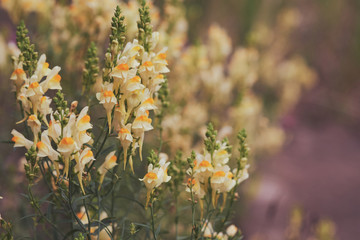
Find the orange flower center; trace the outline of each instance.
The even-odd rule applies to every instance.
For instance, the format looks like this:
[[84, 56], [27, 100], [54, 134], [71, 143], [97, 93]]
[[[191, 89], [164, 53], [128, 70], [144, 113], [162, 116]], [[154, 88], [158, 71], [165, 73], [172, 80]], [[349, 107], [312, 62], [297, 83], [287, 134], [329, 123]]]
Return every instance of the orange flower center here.
[[137, 118], [135, 119], [138, 121], [146, 122], [150, 123], [153, 121], [145, 115], [142, 115]]
[[90, 149], [85, 155], [84, 157], [92, 157], [93, 155], [93, 153]]
[[223, 155], [227, 154], [227, 151], [226, 150], [222, 150], [218, 152], [218, 155]]
[[39, 141], [36, 145], [37, 148], [40, 149], [44, 148], [45, 146], [45, 144], [43, 142]]
[[119, 64], [116, 68], [119, 70], [124, 71], [128, 71], [129, 69], [129, 68], [128, 64]]
[[202, 161], [199, 165], [201, 167], [209, 167], [212, 165], [207, 161], [206, 160]]
[[163, 74], [159, 74], [158, 76], [157, 74], [157, 78], [163, 79], [164, 77], [164, 75]]
[[26, 73], [23, 71], [25, 70], [18, 68], [20, 69], [16, 69], [15, 68], [14, 73], [18, 75]]
[[80, 122], [83, 123], [89, 123], [90, 121], [90, 116], [89, 115], [85, 115], [85, 116], [81, 118]]
[[159, 58], [163, 60], [165, 60], [167, 56], [166, 55], [165, 53], [162, 53], [158, 55]]
[[143, 102], [149, 104], [154, 104], [154, 99], [152, 98], [148, 98], [148, 99]]
[[129, 130], [125, 128], [121, 128], [119, 131], [120, 134], [124, 134], [125, 133], [130, 134]]
[[11, 139], [13, 142], [17, 142], [19, 139], [19, 137], [15, 136]]
[[29, 87], [29, 88], [33, 89], [38, 87], [39, 85], [39, 83], [38, 82], [34, 82], [30, 84]]
[[103, 93], [104, 97], [113, 97], [114, 95], [115, 94], [111, 91], [106, 91]]
[[60, 82], [61, 80], [61, 76], [58, 74], [56, 75], [51, 79], [56, 82]]
[[140, 46], [135, 46], [133, 49], [133, 50], [138, 51], [141, 49]]
[[30, 115], [32, 116], [29, 116], [29, 120], [34, 121], [38, 120], [36, 119], [38, 118], [34, 115]]
[[150, 61], [146, 61], [142, 64], [144, 65], [142, 66], [149, 67], [153, 66], [153, 63]]
[[46, 97], [44, 95], [41, 99], [41, 103], [43, 103], [46, 99]]
[[230, 179], [232, 179], [234, 175], [230, 172], [229, 172], [227, 177]]
[[146, 174], [145, 177], [146, 178], [148, 178], [154, 180], [158, 178], [156, 173], [150, 172]]
[[223, 171], [219, 171], [215, 172], [214, 176], [219, 177], [224, 177], [225, 176], [225, 172]]
[[195, 179], [188, 178], [188, 185], [195, 185], [196, 181]]
[[80, 219], [82, 219], [84, 217], [85, 213], [83, 212], [79, 212], [75, 215]]
[[60, 143], [60, 144], [69, 145], [73, 144], [74, 142], [74, 140], [70, 137], [66, 137], [62, 139]]
[[134, 83], [138, 83], [141, 82], [141, 78], [138, 76], [136, 76], [131, 79], [129, 80]]
[[49, 63], [45, 62], [44, 61], [43, 68], [47, 69], [49, 67]]
[[117, 157], [114, 155], [110, 158], [109, 163], [115, 163], [117, 161]]

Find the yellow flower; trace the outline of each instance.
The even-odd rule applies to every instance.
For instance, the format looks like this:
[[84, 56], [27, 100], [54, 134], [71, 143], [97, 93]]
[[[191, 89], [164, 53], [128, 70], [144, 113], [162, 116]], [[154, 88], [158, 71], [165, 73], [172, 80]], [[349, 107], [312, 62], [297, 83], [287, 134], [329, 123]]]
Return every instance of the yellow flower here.
[[36, 144], [38, 137], [38, 133], [40, 132], [41, 128], [41, 123], [38, 119], [36, 115], [30, 115], [28, 118], [27, 122], [30, 128], [31, 128], [34, 135], [34, 141]]
[[48, 75], [52, 71], [49, 68], [49, 63], [46, 62], [46, 55], [44, 54], [42, 54], [39, 59], [37, 65], [34, 75], [38, 76], [38, 79], [41, 80], [42, 78], [43, 77]]
[[147, 114], [142, 114], [144, 115], [137, 116], [134, 121], [132, 127], [132, 129], [136, 137], [139, 137], [139, 151], [141, 161], [142, 159], [142, 148], [144, 137], [144, 132], [147, 131], [152, 130], [153, 128], [153, 126], [151, 124], [152, 120], [150, 118], [149, 119]]
[[48, 136], [48, 131], [44, 131], [41, 135], [41, 141], [37, 142], [36, 146], [38, 150], [38, 154], [36, 154], [40, 157], [48, 157], [51, 161], [55, 162], [54, 161], [58, 160], [58, 158], [60, 154], [52, 148], [50, 140]]
[[212, 175], [213, 171], [213, 167], [211, 163], [211, 158], [210, 154], [206, 154], [205, 157], [203, 155], [199, 154], [197, 154], [195, 162], [195, 166], [194, 168], [195, 172], [194, 176], [202, 183], [207, 183], [208, 178]]
[[143, 181], [147, 189], [147, 198], [146, 202], [145, 207], [147, 207], [150, 199], [151, 193], [155, 187], [159, 187], [164, 181], [164, 172], [163, 168], [159, 167], [154, 168], [152, 164], [149, 164], [148, 168], [148, 172], [145, 175], [143, 179], [140, 179], [138, 180]]
[[107, 172], [117, 165], [117, 157], [115, 156], [115, 152], [117, 151], [111, 151], [106, 157], [104, 162], [98, 169], [98, 171], [100, 175], [99, 190], [100, 190], [102, 184], [105, 176]]
[[140, 112], [146, 112], [148, 110], [153, 110], [157, 109], [157, 107], [154, 100], [151, 96], [149, 89], [146, 88], [142, 96], [142, 100], [140, 105], [137, 111]]
[[41, 85], [45, 92], [49, 89], [57, 89], [61, 90], [62, 88], [60, 84], [61, 78], [62, 77], [58, 74], [61, 69], [59, 66], [55, 66], [49, 73], [46, 78], [42, 83], [41, 81]]
[[[131, 134], [131, 124], [127, 124], [124, 128], [121, 128], [118, 132], [118, 138], [120, 141], [124, 151], [124, 171], [126, 167], [127, 157], [127, 151], [130, 145], [133, 141], [133, 138]], [[132, 171], [134, 172], [132, 163], [131, 161], [130, 166]]]
[[77, 116], [76, 126], [79, 132], [84, 131], [85, 131], [92, 128], [92, 124], [90, 122], [90, 116], [87, 114], [88, 108], [87, 106], [83, 108], [79, 114], [78, 118]]
[[60, 135], [61, 135], [61, 126], [60, 122], [55, 120], [53, 115], [51, 112], [50, 116], [50, 120], [48, 126], [49, 124], [48, 131], [48, 136], [52, 138], [56, 143], [58, 143]]
[[113, 84], [111, 83], [105, 82], [102, 86], [102, 91], [97, 93], [96, 94], [97, 99], [98, 99], [101, 105], [102, 103], [106, 111], [107, 115], [108, 124], [109, 128], [109, 134], [111, 131], [111, 112], [113, 108], [117, 102], [117, 100], [114, 94], [113, 89]]
[[[77, 174], [80, 186], [82, 190], [83, 194], [85, 194], [85, 192], [82, 181], [82, 177], [84, 170], [85, 167], [90, 161], [95, 160], [93, 153], [90, 148], [86, 147], [81, 153], [80, 156], [78, 156], [75, 157], [76, 161], [77, 165], [76, 163], [75, 169], [77, 170]], [[78, 153], [76, 154], [78, 155]]]
[[10, 140], [15, 143], [14, 146], [15, 147], [25, 147], [26, 149], [30, 149], [33, 144], [33, 142], [25, 138], [23, 134], [20, 133], [14, 129], [11, 132], [11, 133], [13, 136], [14, 137]]

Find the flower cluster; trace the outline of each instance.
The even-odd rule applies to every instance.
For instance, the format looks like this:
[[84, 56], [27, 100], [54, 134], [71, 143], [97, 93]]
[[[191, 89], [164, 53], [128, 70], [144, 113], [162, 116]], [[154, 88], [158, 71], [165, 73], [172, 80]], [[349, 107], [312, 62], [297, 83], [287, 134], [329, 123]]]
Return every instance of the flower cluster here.
[[168, 175], [168, 167], [170, 164], [170, 162], [168, 162], [168, 158], [167, 154], [163, 153], [160, 153], [158, 158], [153, 151], [151, 154], [148, 159], [149, 163], [147, 171], [143, 179], [139, 180], [143, 181], [147, 189], [147, 197], [146, 206], [145, 204], [146, 208], [151, 198], [151, 193], [153, 192], [155, 188], [159, 187], [162, 183], [169, 182], [171, 178], [172, 177]]
[[[36, 148], [36, 152], [37, 158], [49, 159], [56, 172], [56, 177], [60, 178], [60, 165], [63, 165], [63, 177], [67, 177], [72, 160], [75, 160], [76, 164], [75, 168], [78, 173], [80, 186], [83, 190], [82, 181], [82, 176], [85, 165], [94, 159], [92, 151], [86, 144], [92, 141], [89, 131], [92, 127], [88, 113], [88, 107], [84, 107], [79, 114], [75, 114], [76, 102], [72, 104], [73, 109], [69, 110], [61, 92], [59, 91], [53, 99], [45, 95], [49, 89], [50, 90], [61, 90], [61, 76], [59, 75], [60, 67], [57, 66], [50, 68], [45, 55], [41, 55], [37, 61], [35, 70], [29, 76], [30, 70], [26, 72], [23, 67], [27, 55], [22, 50], [23, 59], [19, 58], [15, 58], [15, 69], [11, 76], [11, 80], [13, 80], [16, 87], [16, 95], [22, 109], [24, 117], [20, 122], [25, 121], [32, 131], [32, 141], [16, 130], [12, 130], [12, 140], [15, 144], [14, 147]], [[53, 109], [50, 105], [53, 100], [57, 109]], [[27, 33], [21, 33], [21, 27], [18, 35]], [[18, 46], [21, 50], [21, 41]]]
[[[141, 45], [137, 38], [127, 43], [123, 49], [116, 54], [108, 53], [108, 58], [113, 58], [114, 66], [107, 70], [109, 73], [109, 81], [104, 80], [101, 85], [101, 90], [95, 95], [106, 110], [109, 132], [113, 130], [118, 133], [118, 138], [124, 151], [124, 167], [125, 169], [128, 156], [128, 148], [132, 149], [129, 158], [129, 165], [133, 171], [133, 163], [132, 156], [139, 147], [140, 160], [142, 157], [142, 148], [145, 132], [153, 130], [152, 121], [150, 117], [150, 111], [157, 109], [156, 103], [157, 99], [157, 94], [165, 80], [164, 74], [169, 72], [167, 65], [166, 54], [167, 48], [163, 48], [159, 51], [155, 52], [156, 47], [159, 39], [159, 32], [154, 32], [148, 35], [143, 39], [147, 39], [146, 45]], [[146, 49], [148, 45], [152, 47]]]
[[247, 155], [248, 149], [245, 142], [240, 143], [245, 153], [244, 157], [238, 160], [237, 168], [231, 169], [228, 164], [231, 157], [232, 148], [226, 139], [220, 142], [221, 141], [216, 140], [217, 133], [213, 128], [212, 124], [209, 124], [205, 141], [206, 149], [203, 154], [195, 154], [194, 152], [188, 160], [190, 167], [187, 172], [190, 177], [187, 183], [187, 187], [186, 191], [196, 195], [200, 201], [201, 211], [203, 213], [203, 204], [202, 200], [206, 195], [206, 194], [211, 192], [211, 198], [214, 209], [216, 208], [218, 203], [218, 199], [221, 193], [223, 196], [223, 204], [221, 207], [222, 210], [225, 206], [228, 194], [236, 186], [248, 178], [248, 172], [249, 164], [247, 164]]

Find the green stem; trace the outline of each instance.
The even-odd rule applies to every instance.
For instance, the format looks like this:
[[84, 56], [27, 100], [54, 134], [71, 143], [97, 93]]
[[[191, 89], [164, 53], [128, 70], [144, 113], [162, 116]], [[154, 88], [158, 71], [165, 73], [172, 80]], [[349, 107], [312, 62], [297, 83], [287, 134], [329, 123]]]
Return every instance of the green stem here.
[[86, 229], [84, 225], [78, 217], [73, 208], [72, 203], [72, 178], [71, 163], [70, 163], [69, 180], [69, 184], [68, 201], [69, 207], [71, 211], [72, 215], [75, 219], [81, 228], [82, 230], [82, 232], [86, 233], [88, 240], [90, 240], [90, 236], [88, 231]]
[[155, 231], [155, 227], [154, 214], [154, 202], [152, 198], [150, 209], [151, 209], [151, 217], [152, 231], [154, 239], [155, 240], [157, 239]]
[[50, 221], [42, 212], [39, 206], [38, 205], [37, 201], [33, 196], [33, 195], [30, 184], [29, 186], [28, 184], [28, 191], [31, 205], [32, 205], [40, 216], [42, 218], [46, 220], [51, 226], [55, 230], [63, 237], [64, 235], [62, 233], [53, 222]]
[[[101, 151], [104, 146], [109, 134], [108, 129], [107, 127], [105, 130], [105, 134], [106, 134], [101, 144], [99, 149], [98, 150], [95, 155], [95, 158], [96, 160]], [[89, 173], [89, 172], [92, 168], [95, 163], [95, 161], [93, 161], [89, 167], [87, 173]], [[100, 137], [104, 131], [104, 128], [100, 135], [97, 141], [94, 145], [95, 146], [96, 146], [98, 141], [100, 140]], [[105, 122], [106, 120], [105, 126], [108, 126], [107, 123], [106, 119]]]
[[[100, 229], [100, 213], [101, 215], [100, 208], [100, 194], [98, 188], [99, 187], [96, 187], [97, 191], [96, 189], [97, 193], [98, 209], [98, 229]], [[100, 238], [100, 231], [98, 231], [98, 234], [97, 239], [99, 240]]]
[[192, 224], [191, 239], [192, 240], [194, 236], [195, 226], [196, 228], [195, 223], [195, 202], [194, 195], [192, 187], [192, 184], [190, 184], [191, 199], [192, 203]]
[[[89, 215], [88, 210], [86, 203], [86, 201], [87, 200], [83, 199], [83, 203], [85, 210], [86, 215], [88, 220], [88, 231], [90, 234], [91, 230], [91, 219]], [[88, 235], [88, 240], [90, 240], [89, 236]]]
[[178, 226], [179, 218], [178, 203], [178, 192], [176, 188], [175, 199], [175, 207], [176, 211], [175, 216], [175, 234], [176, 238], [175, 239], [179, 238], [178, 237]]
[[159, 145], [158, 154], [160, 154], [162, 149], [163, 142], [162, 135], [162, 128], [160, 125], [159, 134]]

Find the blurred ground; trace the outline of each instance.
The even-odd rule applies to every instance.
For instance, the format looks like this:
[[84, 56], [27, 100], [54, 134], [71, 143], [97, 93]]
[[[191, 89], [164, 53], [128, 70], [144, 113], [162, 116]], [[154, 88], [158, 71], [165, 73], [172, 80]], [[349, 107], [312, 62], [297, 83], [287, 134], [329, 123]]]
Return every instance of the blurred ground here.
[[284, 234], [289, 223], [289, 217], [291, 210], [294, 206], [301, 206], [305, 214], [304, 227], [304, 238], [320, 218], [329, 218], [335, 222], [337, 231], [338, 239], [357, 239], [360, 234], [360, 209], [356, 207], [360, 200], [360, 194], [356, 187], [360, 185], [359, 171], [360, 167], [359, 155], [360, 149], [360, 133], [349, 125], [339, 123], [336, 119], [331, 117], [331, 110], [317, 104], [319, 95], [316, 89], [304, 96], [302, 101], [294, 112], [285, 117], [284, 123], [288, 133], [292, 138], [291, 142], [286, 146], [283, 151], [275, 156], [263, 160], [258, 169], [258, 175], [260, 175], [259, 191], [246, 210], [247, 214], [243, 221], [242, 227], [248, 239], [256, 233], [263, 239], [272, 240], [284, 239]]

